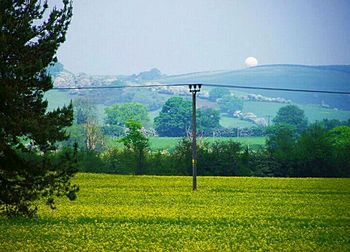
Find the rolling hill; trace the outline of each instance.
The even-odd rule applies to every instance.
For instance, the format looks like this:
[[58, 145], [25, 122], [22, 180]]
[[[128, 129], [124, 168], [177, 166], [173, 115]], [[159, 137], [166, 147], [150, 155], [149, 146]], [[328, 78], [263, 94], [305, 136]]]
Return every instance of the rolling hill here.
[[[240, 70], [228, 71], [201, 72], [170, 76], [164, 77], [157, 80], [162, 83], [195, 83], [225, 85], [255, 86], [264, 87], [289, 88], [302, 89], [341, 91], [346, 91], [350, 92], [350, 65], [311, 66], [299, 65], [260, 65], [262, 66], [253, 67]], [[254, 93], [260, 94], [273, 97], [281, 97], [292, 100], [293, 102], [307, 104], [322, 104], [341, 109], [350, 110], [350, 95], [332, 95], [326, 94], [290, 92], [255, 90]], [[249, 90], [250, 94], [253, 91]]]
[[[331, 66], [276, 65], [263, 65], [234, 71], [213, 71], [192, 73], [172, 76], [166, 76], [159, 73], [151, 80], [139, 77], [152, 72], [150, 71], [136, 75], [126, 76], [115, 75], [111, 76], [92, 76], [85, 74], [74, 74], [64, 69], [54, 75], [55, 87], [68, 86], [94, 86], [92, 87], [115, 85], [127, 86], [156, 84], [183, 83], [207, 83], [219, 85], [232, 85], [288, 88], [350, 91], [350, 66], [335, 65]], [[164, 102], [171, 97], [180, 96], [190, 99], [190, 94], [186, 87], [163, 87], [158, 89], [148, 88], [85, 90], [50, 90], [45, 96], [49, 102], [49, 110], [83, 97], [88, 99], [98, 107], [98, 117], [102, 124], [104, 115], [104, 108], [115, 103], [132, 102], [141, 102], [149, 109], [151, 119], [157, 116]], [[346, 120], [350, 119], [350, 95], [333, 95], [325, 94], [258, 90], [232, 89], [236, 95], [245, 96], [249, 94], [259, 94], [269, 97], [280, 97], [290, 100], [304, 110], [310, 122], [326, 118], [331, 119]], [[279, 108], [286, 105], [284, 103], [265, 101], [245, 101], [242, 112], [247, 113], [253, 113], [258, 117], [268, 121], [275, 116]], [[222, 114], [220, 124], [225, 127], [250, 127], [255, 124]], [[209, 107], [218, 109], [217, 103], [208, 100], [205, 96], [212, 87], [204, 86], [198, 101], [198, 107]]]

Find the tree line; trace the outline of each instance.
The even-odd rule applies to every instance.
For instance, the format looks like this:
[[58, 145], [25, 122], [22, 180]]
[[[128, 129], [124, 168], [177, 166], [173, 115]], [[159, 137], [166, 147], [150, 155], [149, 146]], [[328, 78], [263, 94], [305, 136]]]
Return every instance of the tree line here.
[[[234, 141], [208, 143], [202, 138], [198, 144], [198, 175], [227, 176], [267, 176], [290, 177], [350, 177], [350, 171], [350, 127], [345, 125], [335, 127], [331, 129], [327, 129], [324, 122], [312, 123], [299, 133], [295, 126], [282, 122], [268, 128], [266, 145], [255, 150]], [[129, 122], [127, 135], [120, 140], [126, 148], [116, 147], [112, 148], [102, 154], [95, 152], [91, 153], [81, 152], [79, 157], [81, 170], [88, 172], [101, 172], [125, 174], [174, 175], [191, 175], [192, 171], [191, 164], [192, 155], [191, 146], [191, 139], [187, 137], [181, 139], [173, 151], [165, 150], [152, 151], [149, 147], [148, 139], [141, 131], [141, 125], [136, 122]]]
[[[71, 136], [69, 143], [76, 141], [79, 145], [87, 150], [101, 150], [103, 143], [105, 137], [121, 137], [125, 135], [126, 123], [131, 119], [141, 124], [144, 132], [149, 136], [172, 137], [183, 137], [191, 134], [192, 112], [192, 106], [190, 101], [180, 97], [170, 97], [163, 105], [159, 115], [154, 118], [154, 122], [149, 118], [149, 114], [145, 105], [135, 102], [130, 102], [121, 104], [117, 103], [105, 108], [103, 121], [99, 118], [96, 105], [90, 100], [85, 98], [81, 98], [74, 100], [73, 104], [74, 110], [74, 121], [73, 126], [68, 129]], [[201, 136], [216, 136], [233, 137], [241, 135], [244, 136], [261, 136], [265, 134], [265, 127], [237, 128], [225, 128], [220, 125], [220, 111], [212, 108], [197, 108], [197, 133]], [[229, 99], [235, 99], [232, 95]]]

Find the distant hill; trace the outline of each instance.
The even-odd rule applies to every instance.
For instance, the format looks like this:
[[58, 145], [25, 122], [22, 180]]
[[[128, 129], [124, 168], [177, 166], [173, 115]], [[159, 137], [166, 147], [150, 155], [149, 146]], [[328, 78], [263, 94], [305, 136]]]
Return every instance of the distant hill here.
[[[133, 86], [174, 83], [208, 83], [220, 85], [231, 85], [254, 86], [289, 88], [336, 90], [350, 90], [350, 66], [311, 66], [289, 65], [267, 65], [233, 71], [213, 71], [201, 72], [171, 76], [163, 76], [158, 68], [132, 75], [91, 75], [83, 73], [76, 74], [65, 69], [63, 65], [59, 63], [47, 69], [53, 77], [55, 87], [87, 87], [110, 86]], [[263, 118], [267, 121], [275, 116], [279, 108], [286, 103], [276, 102], [284, 99], [275, 99], [279, 97], [286, 98], [303, 109], [310, 122], [324, 118], [346, 120], [350, 119], [350, 96], [307, 94], [300, 93], [254, 90], [245, 90], [234, 90], [236, 94], [246, 97], [260, 97], [251, 94], [260, 94], [265, 96], [265, 100], [253, 101], [255, 100], [245, 101], [242, 111], [246, 113], [253, 113], [259, 118]], [[104, 108], [116, 103], [135, 102], [143, 103], [149, 111], [152, 119], [156, 116], [167, 99], [174, 96], [181, 96], [190, 100], [190, 94], [187, 87], [175, 87], [160, 86], [149, 88], [141, 88], [78, 90], [50, 90], [45, 96], [49, 102], [49, 111], [73, 100], [84, 97], [97, 106], [99, 119], [103, 123]], [[220, 123], [226, 127], [252, 127], [253, 123], [245, 121], [222, 114]], [[217, 104], [207, 99], [210, 87], [204, 87], [198, 98], [198, 107], [205, 107], [218, 108]], [[337, 110], [333, 108], [340, 108], [345, 110]]]
[[[301, 65], [283, 65], [263, 65], [240, 70], [230, 71], [203, 72], [169, 76], [157, 80], [162, 83], [207, 83], [221, 85], [230, 85], [253, 86], [304, 89], [342, 91], [350, 91], [350, 65], [309, 66]], [[292, 92], [270, 91], [257, 90], [255, 91], [249, 90], [249, 93], [255, 93], [275, 97], [282, 97], [298, 103], [304, 103], [323, 104], [342, 109], [350, 109], [350, 96], [321, 94], [298, 93]]]

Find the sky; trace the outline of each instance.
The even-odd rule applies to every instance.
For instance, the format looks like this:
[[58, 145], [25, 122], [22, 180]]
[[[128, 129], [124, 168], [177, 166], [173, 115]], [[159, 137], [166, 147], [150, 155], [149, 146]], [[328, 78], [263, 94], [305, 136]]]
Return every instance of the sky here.
[[84, 72], [90, 74], [133, 74], [156, 67], [164, 74], [177, 74], [203, 71], [240, 69], [245, 67], [244, 60], [250, 56], [255, 57], [259, 64], [296, 64], [315, 65], [350, 64], [350, 0], [153, 0], [100, 0], [96, 1], [73, 0], [73, 18], [64, 43], [59, 49], [57, 55], [60, 62], [64, 64], [65, 68], [75, 73]]

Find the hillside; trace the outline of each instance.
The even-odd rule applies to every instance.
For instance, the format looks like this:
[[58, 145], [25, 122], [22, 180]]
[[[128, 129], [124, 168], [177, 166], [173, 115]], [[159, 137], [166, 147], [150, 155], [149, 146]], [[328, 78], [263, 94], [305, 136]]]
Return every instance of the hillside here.
[[[162, 75], [159, 70], [155, 69], [137, 74], [127, 76], [119, 75], [113, 75], [105, 76], [101, 75], [75, 74], [65, 69], [60, 65], [53, 74], [55, 87], [68, 87], [125, 86], [179, 83], [210, 83], [220, 85], [232, 85], [289, 88], [333, 90], [345, 90], [350, 91], [350, 66], [312, 66], [290, 65], [266, 65], [234, 71], [211, 71], [185, 74], [173, 76]], [[149, 88], [105, 89], [97, 90], [79, 90], [51, 91], [46, 94], [50, 110], [64, 104], [68, 104], [70, 100], [74, 100], [83, 97], [88, 99], [97, 106], [99, 119], [103, 123], [104, 108], [116, 103], [135, 102], [143, 103], [149, 111], [152, 121], [158, 114], [165, 101], [174, 96], [180, 96], [190, 99], [190, 94], [187, 87], [172, 87], [161, 86]], [[249, 94], [260, 94], [270, 98], [282, 97], [301, 107], [311, 122], [325, 118], [332, 119], [347, 120], [350, 116], [350, 96], [286, 92], [238, 89], [232, 90], [235, 94], [243, 97]], [[262, 101], [246, 100], [242, 109], [243, 113], [252, 113], [268, 122], [285, 103], [269, 101]], [[225, 127], [252, 127], [253, 123], [221, 114], [220, 124]], [[198, 96], [198, 107], [208, 107], [218, 109], [218, 105], [214, 102], [207, 99], [209, 90], [213, 87], [204, 86]]]
[[[165, 77], [157, 80], [162, 83], [207, 83], [221, 85], [230, 85], [253, 86], [268, 87], [306, 89], [321, 90], [344, 91], [350, 91], [350, 66], [315, 66], [293, 65], [263, 65], [255, 67], [232, 71], [204, 72], [185, 74]], [[350, 96], [320, 94], [298, 93], [291, 92], [271, 91], [256, 90], [255, 93], [273, 97], [281, 97], [292, 100], [293, 102], [300, 103], [326, 104], [332, 107], [344, 109], [350, 109]]]

